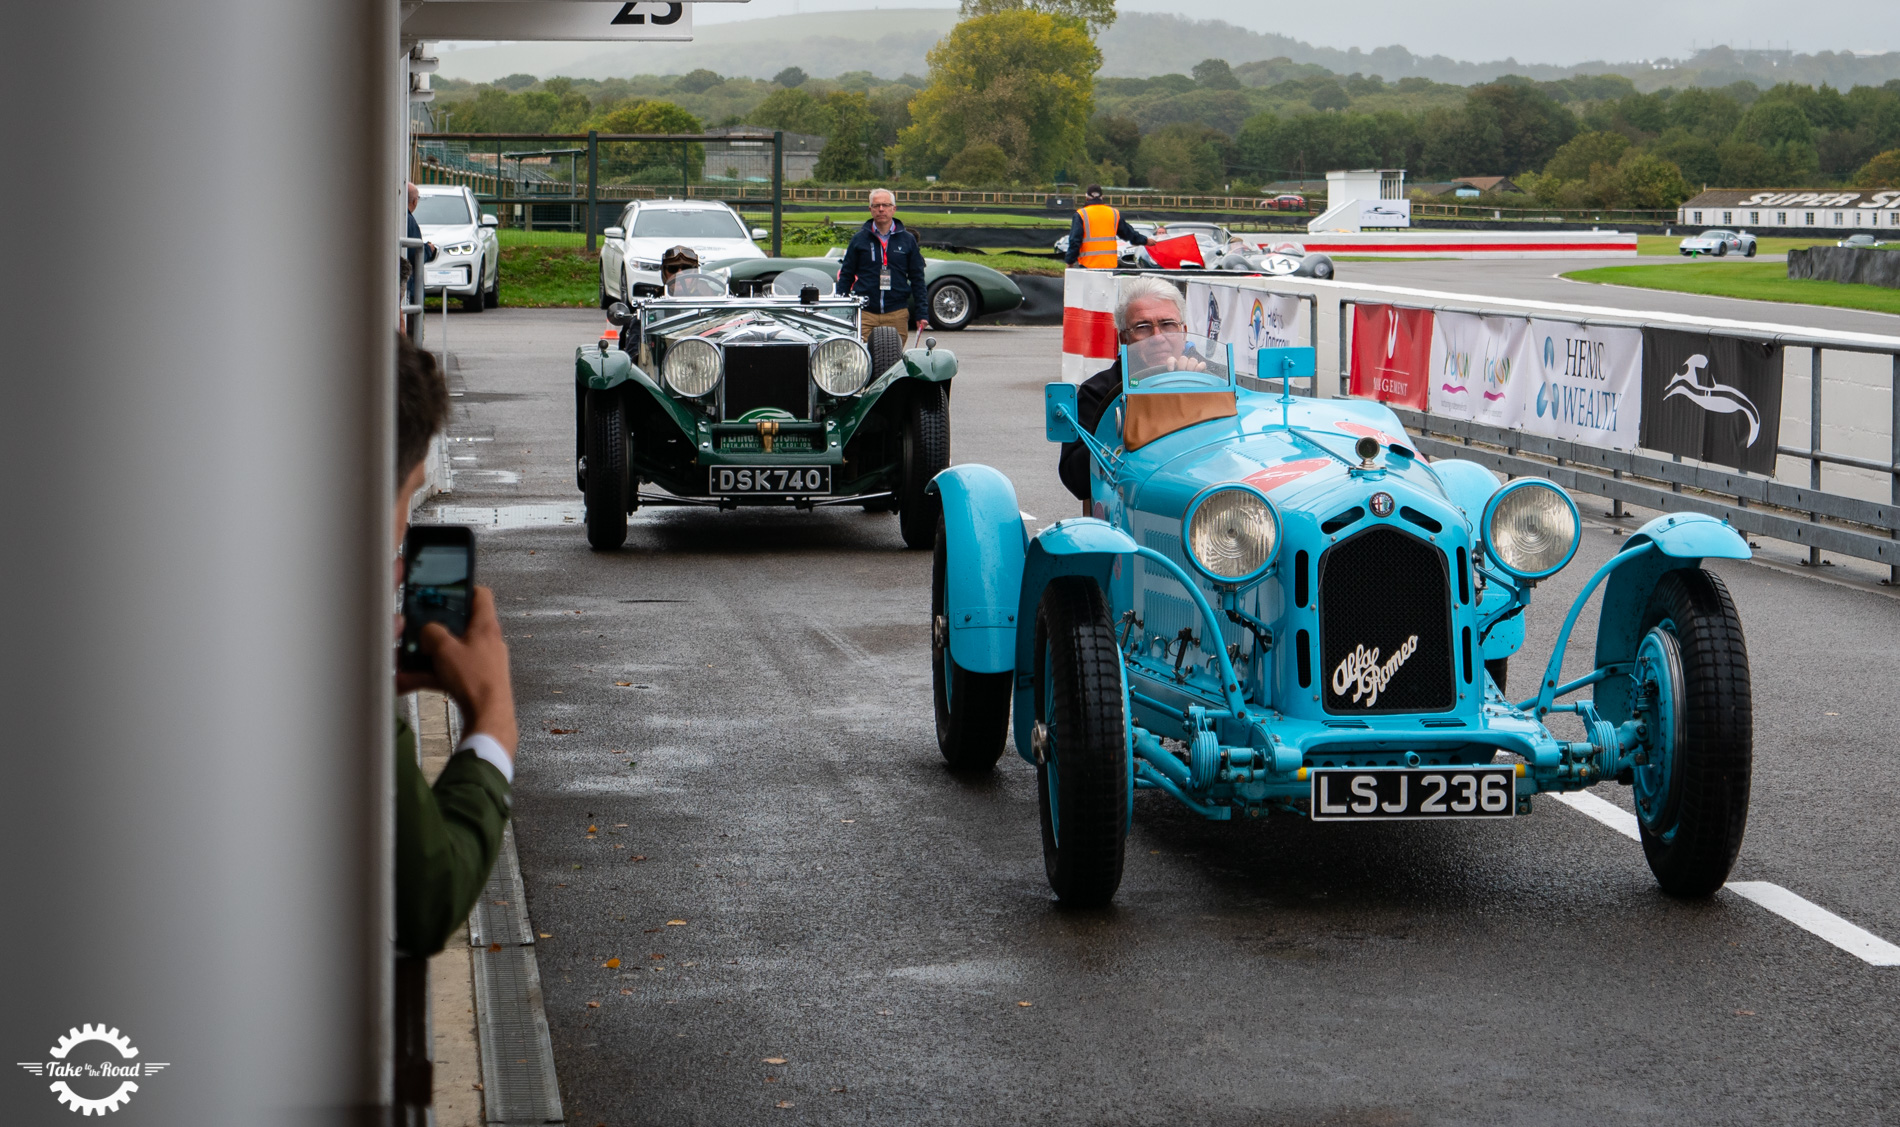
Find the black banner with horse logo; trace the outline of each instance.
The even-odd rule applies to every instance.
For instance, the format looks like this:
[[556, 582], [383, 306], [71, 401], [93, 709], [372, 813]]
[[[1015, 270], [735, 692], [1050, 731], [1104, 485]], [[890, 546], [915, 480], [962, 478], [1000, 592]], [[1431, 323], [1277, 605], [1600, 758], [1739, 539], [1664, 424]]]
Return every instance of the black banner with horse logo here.
[[1770, 476], [1775, 472], [1782, 390], [1782, 350], [1779, 345], [1682, 331], [1647, 328], [1643, 330], [1643, 403], [1640, 444], [1649, 448]]

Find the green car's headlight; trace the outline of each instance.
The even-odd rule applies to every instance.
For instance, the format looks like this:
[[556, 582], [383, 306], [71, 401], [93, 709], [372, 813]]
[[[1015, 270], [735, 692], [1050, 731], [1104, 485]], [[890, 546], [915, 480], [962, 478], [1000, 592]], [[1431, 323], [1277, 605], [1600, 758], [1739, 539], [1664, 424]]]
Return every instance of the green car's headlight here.
[[871, 377], [871, 360], [868, 351], [856, 340], [844, 336], [820, 342], [812, 351], [810, 363], [811, 376], [821, 390], [833, 396], [847, 396], [855, 394], [865, 386]]
[[676, 394], [695, 398], [710, 394], [719, 382], [721, 371], [721, 357], [718, 347], [700, 338], [688, 338], [672, 343], [666, 352], [663, 368], [665, 382]]
[[1498, 490], [1486, 505], [1480, 524], [1487, 556], [1512, 575], [1525, 579], [1541, 579], [1561, 570], [1573, 557], [1580, 539], [1580, 519], [1575, 505], [1557, 485], [1538, 479], [1521, 479]]
[[1184, 520], [1185, 539], [1189, 561], [1217, 583], [1241, 583], [1261, 575], [1273, 561], [1281, 535], [1280, 517], [1262, 493], [1250, 486], [1227, 484], [1208, 489], [1191, 502]]

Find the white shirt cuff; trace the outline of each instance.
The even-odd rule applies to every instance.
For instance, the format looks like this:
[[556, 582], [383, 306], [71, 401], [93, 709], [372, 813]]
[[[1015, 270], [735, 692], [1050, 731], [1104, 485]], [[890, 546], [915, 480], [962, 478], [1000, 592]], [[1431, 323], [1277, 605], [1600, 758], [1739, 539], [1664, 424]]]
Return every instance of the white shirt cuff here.
[[477, 757], [491, 764], [503, 775], [505, 780], [512, 785], [514, 770], [513, 760], [494, 738], [484, 733], [475, 733], [465, 737], [457, 749], [458, 753], [464, 750], [472, 751]]

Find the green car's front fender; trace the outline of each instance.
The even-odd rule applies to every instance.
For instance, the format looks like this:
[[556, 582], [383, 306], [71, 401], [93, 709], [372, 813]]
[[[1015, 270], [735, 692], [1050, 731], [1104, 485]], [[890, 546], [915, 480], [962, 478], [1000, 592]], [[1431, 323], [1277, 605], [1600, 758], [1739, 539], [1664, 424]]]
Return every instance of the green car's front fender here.
[[938, 348], [933, 350], [912, 349], [905, 352], [901, 363], [895, 365], [872, 381], [849, 408], [833, 416], [838, 421], [841, 440], [848, 442], [865, 419], [870, 416], [886, 396], [901, 385], [924, 383], [939, 383], [947, 386], [957, 371], [957, 360], [948, 349]]
[[696, 438], [700, 430], [700, 417], [665, 393], [654, 378], [634, 364], [629, 353], [614, 348], [602, 351], [595, 347], [582, 346], [576, 349], [576, 385], [579, 390], [609, 391], [618, 388], [642, 388], [685, 435]]

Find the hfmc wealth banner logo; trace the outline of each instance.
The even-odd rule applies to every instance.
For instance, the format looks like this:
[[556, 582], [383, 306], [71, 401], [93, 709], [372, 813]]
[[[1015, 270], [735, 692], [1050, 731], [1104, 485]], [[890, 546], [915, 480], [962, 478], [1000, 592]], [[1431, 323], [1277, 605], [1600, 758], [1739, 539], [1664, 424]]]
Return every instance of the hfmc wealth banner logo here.
[[118, 1028], [89, 1024], [73, 1028], [48, 1049], [49, 1061], [15, 1062], [34, 1076], [52, 1079], [48, 1089], [62, 1104], [86, 1117], [119, 1111], [140, 1088], [138, 1079], [151, 1077], [169, 1066], [162, 1062], [139, 1061], [140, 1052]]

